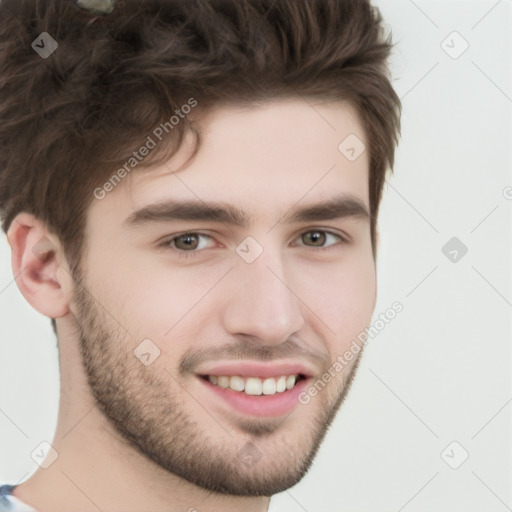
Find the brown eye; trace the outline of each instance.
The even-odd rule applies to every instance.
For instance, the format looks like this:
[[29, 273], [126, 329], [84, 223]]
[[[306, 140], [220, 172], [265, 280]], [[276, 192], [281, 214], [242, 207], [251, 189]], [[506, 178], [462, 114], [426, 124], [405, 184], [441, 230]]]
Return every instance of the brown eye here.
[[185, 233], [187, 234], [180, 235], [174, 238], [173, 237], [174, 243], [176, 248], [183, 250], [193, 250], [197, 249], [199, 242], [199, 238], [197, 234], [189, 233]]
[[322, 231], [311, 231], [306, 233], [301, 236], [303, 241], [307, 246], [311, 241], [313, 246], [322, 247], [326, 240], [326, 233]]
[[214, 240], [211, 236], [200, 232], [187, 232], [185, 233], [177, 234], [171, 237], [168, 237], [158, 244], [162, 248], [169, 250], [181, 257], [193, 256], [203, 251], [203, 250], [215, 247]]
[[302, 245], [308, 247], [324, 249], [326, 250], [332, 247], [334, 248], [341, 243], [348, 243], [347, 239], [341, 235], [327, 231], [323, 230], [313, 230], [304, 233], [300, 236]]

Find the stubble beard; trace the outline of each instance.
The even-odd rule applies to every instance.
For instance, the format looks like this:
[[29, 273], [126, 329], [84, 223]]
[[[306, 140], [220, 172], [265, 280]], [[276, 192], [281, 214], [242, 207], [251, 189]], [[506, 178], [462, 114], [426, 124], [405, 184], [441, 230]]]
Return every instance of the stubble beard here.
[[[217, 424], [213, 421], [199, 423], [181, 403], [194, 400], [187, 396], [177, 379], [168, 372], [159, 373], [156, 365], [145, 366], [135, 357], [122, 329], [114, 325], [81, 285], [77, 283], [75, 290], [81, 356], [90, 389], [98, 407], [114, 430], [113, 434], [122, 442], [165, 470], [207, 490], [222, 494], [242, 496], [270, 496], [288, 489], [300, 481], [308, 471], [326, 434], [347, 394], [356, 373], [360, 358], [356, 358], [345, 379], [345, 384], [330, 394], [325, 389], [310, 404], [297, 407], [317, 406], [318, 413], [306, 422], [287, 417], [281, 420], [246, 418], [227, 423], [224, 417], [215, 417]], [[256, 446], [261, 456], [256, 463], [248, 465], [240, 455], [248, 445]], [[314, 402], [323, 394], [322, 408]]]

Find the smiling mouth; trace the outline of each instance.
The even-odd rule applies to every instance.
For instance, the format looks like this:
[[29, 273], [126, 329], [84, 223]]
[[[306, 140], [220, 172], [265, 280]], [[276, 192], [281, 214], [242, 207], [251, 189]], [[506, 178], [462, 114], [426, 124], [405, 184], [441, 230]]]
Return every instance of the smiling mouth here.
[[257, 377], [244, 377], [237, 375], [230, 376], [204, 375], [200, 375], [200, 378], [207, 381], [216, 387], [227, 389], [251, 396], [269, 396], [283, 393], [292, 389], [301, 381], [307, 378], [302, 374], [292, 374], [288, 375], [282, 375], [278, 377], [267, 377], [263, 378]]

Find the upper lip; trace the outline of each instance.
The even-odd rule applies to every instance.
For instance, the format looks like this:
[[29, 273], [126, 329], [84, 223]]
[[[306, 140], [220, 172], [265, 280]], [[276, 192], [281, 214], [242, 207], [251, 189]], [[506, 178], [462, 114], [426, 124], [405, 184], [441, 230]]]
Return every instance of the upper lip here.
[[302, 374], [308, 378], [314, 374], [315, 369], [309, 364], [305, 362], [291, 361], [268, 362], [244, 361], [233, 361], [213, 362], [202, 366], [196, 374], [200, 375], [225, 376], [258, 377], [276, 377]]

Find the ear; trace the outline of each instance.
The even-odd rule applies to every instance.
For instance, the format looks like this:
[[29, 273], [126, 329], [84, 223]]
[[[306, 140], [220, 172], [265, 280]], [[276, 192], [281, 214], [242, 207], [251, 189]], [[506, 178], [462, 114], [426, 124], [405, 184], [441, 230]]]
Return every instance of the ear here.
[[60, 243], [56, 237], [48, 231], [44, 223], [31, 214], [22, 212], [14, 218], [7, 232], [7, 238], [11, 247], [12, 257], [12, 267], [16, 282], [25, 299], [39, 312], [47, 317], [58, 318], [69, 313], [69, 303], [71, 299], [72, 285], [73, 281]]

